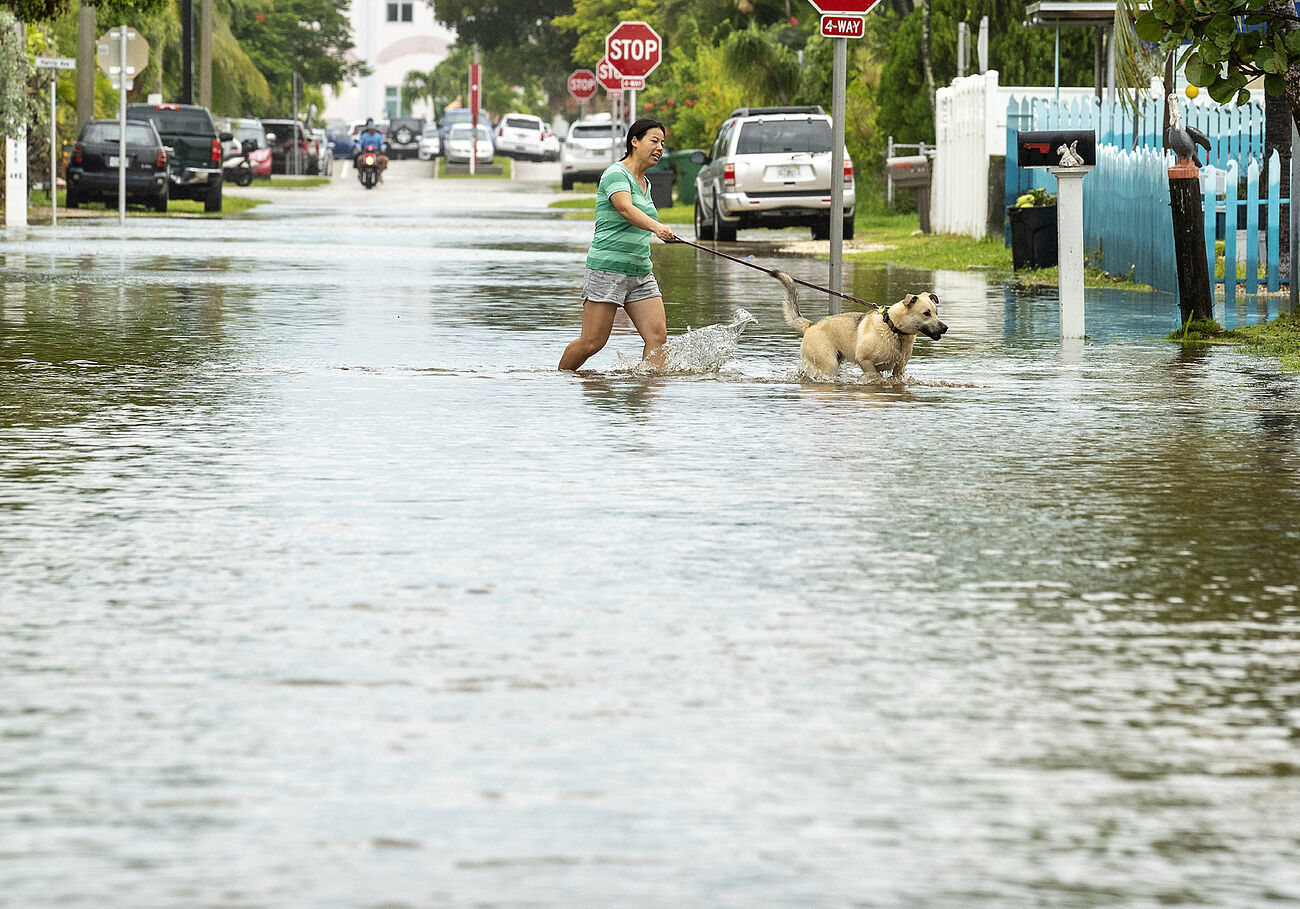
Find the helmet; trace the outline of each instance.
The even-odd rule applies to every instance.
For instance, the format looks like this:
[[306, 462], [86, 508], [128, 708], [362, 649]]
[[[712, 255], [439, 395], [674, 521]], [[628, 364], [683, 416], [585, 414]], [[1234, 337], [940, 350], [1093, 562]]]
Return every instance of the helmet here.
[[372, 128], [374, 125], [374, 118], [368, 118], [365, 124], [366, 128]]

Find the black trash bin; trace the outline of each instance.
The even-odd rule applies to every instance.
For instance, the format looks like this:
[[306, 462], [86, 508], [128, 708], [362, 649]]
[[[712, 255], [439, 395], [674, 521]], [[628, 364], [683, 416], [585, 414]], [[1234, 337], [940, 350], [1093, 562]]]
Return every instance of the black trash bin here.
[[1058, 247], [1056, 205], [1026, 207], [1008, 207], [1008, 215], [1010, 222], [1013, 259], [1014, 270], [1052, 267], [1058, 265]]
[[657, 166], [646, 171], [646, 175], [649, 181], [651, 200], [657, 209], [663, 209], [672, 207], [672, 193], [674, 178], [674, 172], [667, 167]]

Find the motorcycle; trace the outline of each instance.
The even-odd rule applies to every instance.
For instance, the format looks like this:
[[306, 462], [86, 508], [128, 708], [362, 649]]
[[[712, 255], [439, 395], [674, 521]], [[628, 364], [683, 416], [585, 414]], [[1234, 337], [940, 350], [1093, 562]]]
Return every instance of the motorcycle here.
[[357, 153], [355, 164], [359, 181], [366, 189], [373, 189], [379, 180], [379, 168], [378, 153], [375, 146], [367, 145], [363, 150]]
[[223, 180], [244, 187], [251, 185], [254, 176], [252, 165], [246, 152], [241, 151], [237, 153], [228, 155], [222, 161]]

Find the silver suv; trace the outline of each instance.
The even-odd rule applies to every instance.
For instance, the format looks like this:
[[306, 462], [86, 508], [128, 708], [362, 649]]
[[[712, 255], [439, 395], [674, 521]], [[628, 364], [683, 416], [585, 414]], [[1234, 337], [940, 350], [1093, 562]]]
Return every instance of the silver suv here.
[[569, 131], [561, 153], [562, 171], [562, 190], [571, 190], [575, 182], [594, 182], [599, 180], [605, 169], [617, 160], [624, 144], [622, 124], [615, 121], [606, 113], [588, 116], [573, 123]]
[[[831, 119], [820, 106], [736, 109], [722, 125], [705, 164], [696, 177], [695, 230], [697, 239], [734, 241], [739, 228], [809, 226], [815, 239], [829, 238], [831, 210]], [[846, 150], [844, 160], [844, 239], [852, 238], [855, 207], [852, 163]]]

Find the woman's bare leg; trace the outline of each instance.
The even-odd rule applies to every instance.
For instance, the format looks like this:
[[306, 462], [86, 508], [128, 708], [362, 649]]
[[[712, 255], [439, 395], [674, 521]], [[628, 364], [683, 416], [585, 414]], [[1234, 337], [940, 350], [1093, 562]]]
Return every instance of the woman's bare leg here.
[[558, 367], [559, 370], [576, 370], [588, 359], [603, 348], [608, 340], [618, 306], [612, 302], [584, 301], [583, 319], [580, 337], [566, 347]]
[[644, 341], [643, 358], [656, 368], [662, 368], [664, 364], [664, 353], [661, 348], [667, 340], [666, 327], [666, 316], [662, 297], [655, 297], [626, 303], [624, 309]]

